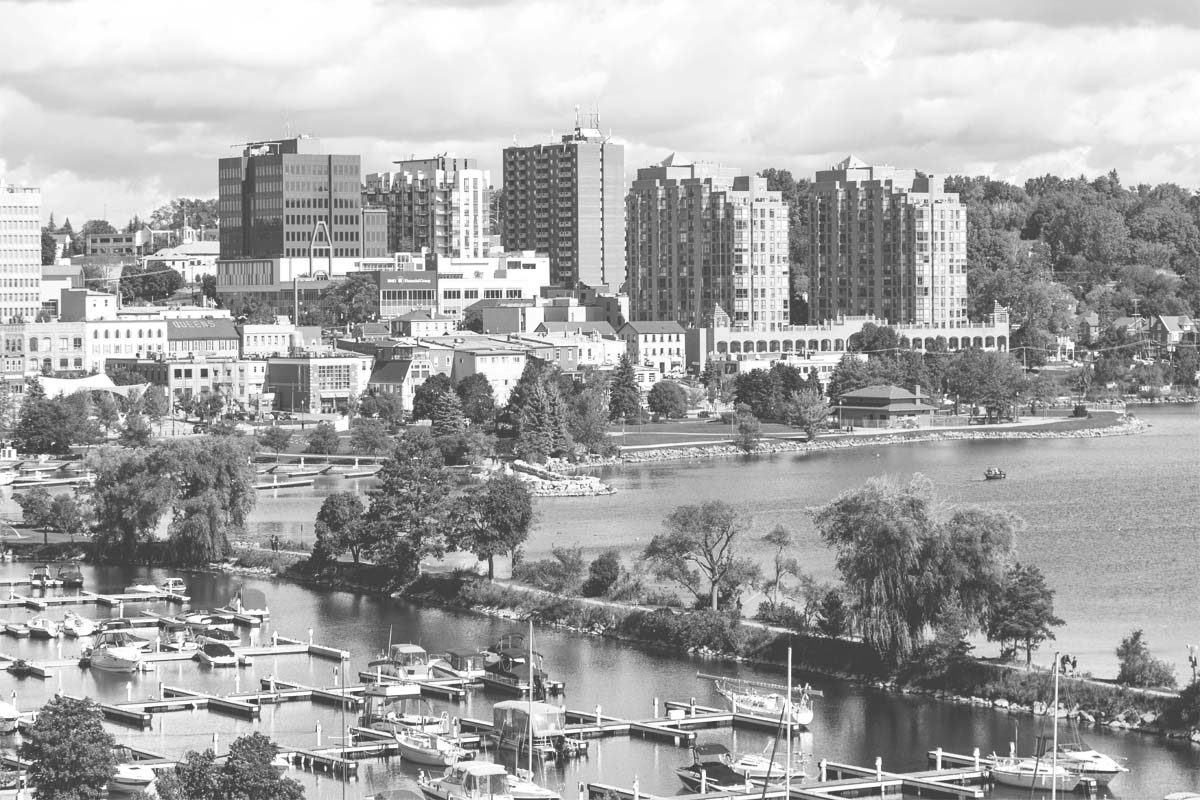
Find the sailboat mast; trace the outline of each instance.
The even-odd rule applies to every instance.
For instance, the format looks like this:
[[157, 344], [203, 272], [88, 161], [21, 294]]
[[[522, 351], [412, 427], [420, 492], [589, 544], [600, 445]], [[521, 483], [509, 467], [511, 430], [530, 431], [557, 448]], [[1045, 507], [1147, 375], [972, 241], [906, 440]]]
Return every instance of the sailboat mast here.
[[785, 720], [787, 725], [786, 732], [786, 752], [784, 789], [786, 793], [785, 797], [790, 798], [790, 792], [792, 761], [792, 722], [793, 718], [792, 699], [792, 649], [790, 644], [787, 651], [787, 686]]
[[527, 726], [529, 734], [528, 750], [528, 767], [531, 779], [533, 775], [533, 757], [534, 735], [532, 722], [533, 718], [534, 687], [535, 683], [534, 677], [533, 622], [531, 617], [529, 624], [528, 670], [529, 680], [529, 700], [527, 720]]
[[1060, 660], [1060, 653], [1056, 651], [1054, 659], [1053, 692], [1052, 725], [1051, 784], [1051, 800], [1055, 800], [1058, 777], [1057, 773], [1058, 719], [1059, 684]]

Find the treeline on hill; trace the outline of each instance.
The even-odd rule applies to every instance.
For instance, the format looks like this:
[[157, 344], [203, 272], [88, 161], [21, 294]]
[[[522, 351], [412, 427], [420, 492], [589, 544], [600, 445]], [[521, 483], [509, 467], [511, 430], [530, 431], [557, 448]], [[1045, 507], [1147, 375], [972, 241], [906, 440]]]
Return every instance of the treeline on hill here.
[[[1037, 367], [1057, 335], [1077, 335], [1075, 313], [1096, 312], [1102, 325], [1137, 312], [1144, 316], [1200, 313], [1200, 195], [1174, 184], [1122, 186], [1116, 171], [1094, 179], [1047, 176], [1030, 179], [1022, 187], [985, 177], [952, 176], [946, 179], [945, 190], [959, 193], [968, 215], [967, 261], [972, 318], [981, 320], [997, 303], [1010, 309], [1016, 330], [1012, 347], [1028, 347], [1029, 364]], [[808, 249], [806, 229], [812, 181], [795, 179], [788, 170], [764, 169], [770, 190], [780, 190], [789, 207], [793, 293], [797, 296], [808, 288]], [[803, 303], [793, 305], [793, 323], [809, 322]]]

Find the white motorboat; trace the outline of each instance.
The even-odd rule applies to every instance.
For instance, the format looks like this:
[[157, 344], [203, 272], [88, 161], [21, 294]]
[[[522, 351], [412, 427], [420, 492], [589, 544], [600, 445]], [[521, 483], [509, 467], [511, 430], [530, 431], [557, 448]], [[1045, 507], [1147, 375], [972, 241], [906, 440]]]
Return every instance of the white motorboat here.
[[481, 678], [484, 673], [484, 657], [482, 653], [468, 650], [450, 650], [444, 654], [432, 658], [430, 662], [430, 672], [432, 678], [456, 678], [466, 680], [475, 680]]
[[86, 652], [90, 667], [101, 671], [122, 673], [140, 670], [142, 651], [136, 647], [120, 645], [101, 641]]
[[33, 570], [30, 574], [30, 583], [33, 588], [47, 588], [62, 586], [62, 581], [53, 576], [48, 565], [44, 564], [40, 564], [35, 566]]
[[21, 715], [20, 711], [16, 707], [9, 703], [0, 701], [0, 734], [8, 735], [16, 732]]
[[8, 635], [18, 638], [26, 638], [30, 636], [30, 631], [29, 627], [26, 623], [13, 621], [15, 622], [10, 622], [5, 625], [5, 630]]
[[79, 638], [93, 635], [97, 629], [97, 625], [91, 620], [82, 617], [72, 611], [68, 611], [65, 615], [61, 628], [63, 635], [69, 638]]
[[179, 652], [197, 649], [200, 644], [185, 624], [177, 622], [171, 622], [161, 624], [158, 640], [160, 647], [165, 650]]
[[57, 639], [61, 634], [61, 629], [58, 622], [46, 617], [35, 617], [29, 621], [28, 625], [31, 638], [48, 639]]
[[237, 666], [238, 660], [237, 654], [227, 645], [223, 643], [209, 641], [200, 645], [195, 657], [202, 663], [212, 667]]
[[226, 613], [203, 610], [199, 610], [176, 616], [177, 620], [193, 627], [193, 633], [198, 632], [198, 627], [207, 630], [220, 630], [233, 633], [235, 625], [233, 615]]
[[513, 800], [561, 800], [561, 796], [558, 792], [542, 787], [533, 780], [532, 772], [518, 768], [515, 773], [507, 775], [507, 785]]
[[101, 643], [121, 646], [134, 647], [143, 651], [149, 650], [155, 641], [132, 633], [128, 621], [116, 620], [110, 620], [99, 624], [97, 632], [97, 644]]
[[1080, 739], [1074, 742], [1060, 743], [1057, 753], [1057, 763], [1084, 777], [1092, 779], [1100, 786], [1108, 786], [1117, 776], [1130, 771], [1115, 759], [1093, 749]]
[[186, 592], [186, 585], [182, 578], [172, 577], [164, 580], [158, 587], [161, 591], [172, 594], [181, 595]]
[[150, 766], [126, 763], [117, 765], [116, 771], [110, 780], [107, 786], [110, 793], [132, 794], [146, 791], [155, 780], [156, 774]]
[[402, 759], [418, 764], [432, 766], [448, 766], [472, 758], [470, 753], [450, 740], [435, 733], [411, 730], [398, 727], [394, 734]]
[[239, 615], [250, 619], [259, 621], [270, 616], [269, 607], [264, 593], [260, 590], [243, 588], [239, 590], [222, 611]]
[[1061, 765], [1053, 765], [1047, 757], [1040, 759], [1031, 757], [1025, 758], [999, 757], [993, 756], [990, 771], [994, 782], [1011, 787], [1049, 789], [1053, 785], [1059, 791], [1073, 791], [1080, 782], [1080, 775]]
[[784, 766], [765, 755], [752, 754], [741, 754], [728, 765], [735, 771], [756, 782], [760, 783], [767, 780], [780, 781], [784, 779], [785, 771]]
[[432, 675], [428, 653], [419, 645], [408, 643], [390, 645], [387, 652], [368, 663], [368, 668], [387, 676], [423, 680], [429, 679]]
[[441, 776], [434, 778], [421, 769], [418, 779], [418, 786], [427, 800], [514, 800], [508, 784], [508, 774], [503, 766], [486, 762], [462, 761], [447, 767]]

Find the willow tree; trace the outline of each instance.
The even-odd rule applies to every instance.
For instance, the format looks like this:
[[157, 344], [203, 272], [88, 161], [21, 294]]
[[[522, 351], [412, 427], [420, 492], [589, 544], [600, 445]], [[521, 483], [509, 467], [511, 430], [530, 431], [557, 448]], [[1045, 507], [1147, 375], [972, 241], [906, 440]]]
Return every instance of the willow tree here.
[[929, 629], [938, 624], [949, 612], [960, 613], [968, 626], [974, 630], [984, 626], [989, 602], [1002, 587], [1011, 557], [1013, 534], [1020, 521], [1005, 512], [973, 508], [955, 509], [944, 519], [939, 516], [932, 483], [918, 473], [906, 486], [888, 478], [871, 478], [859, 489], [848, 491], [815, 512], [814, 519], [824, 541], [836, 550], [836, 563], [851, 601], [852, 615], [865, 640], [886, 660], [898, 664], [920, 644]]

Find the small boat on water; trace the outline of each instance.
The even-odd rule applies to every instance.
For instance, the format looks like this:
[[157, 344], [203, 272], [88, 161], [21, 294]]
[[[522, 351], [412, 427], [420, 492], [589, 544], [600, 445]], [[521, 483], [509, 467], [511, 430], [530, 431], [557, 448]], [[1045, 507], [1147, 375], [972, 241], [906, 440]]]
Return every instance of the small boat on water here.
[[561, 795], [557, 792], [543, 787], [534, 780], [534, 776], [528, 769], [517, 768], [514, 773], [509, 773], [507, 777], [508, 790], [514, 800], [561, 800]]
[[16, 732], [21, 717], [21, 713], [16, 707], [9, 703], [0, 701], [0, 735], [7, 735]]
[[30, 631], [29, 627], [25, 622], [10, 622], [5, 625], [5, 630], [8, 635], [18, 638], [26, 638], [30, 636]]
[[160, 590], [157, 585], [150, 583], [140, 583], [131, 585], [124, 587], [123, 594], [158, 594]]
[[62, 581], [52, 575], [48, 564], [40, 564], [35, 566], [33, 570], [30, 574], [30, 583], [33, 588], [48, 588], [57, 587], [62, 585]]
[[33, 669], [31, 664], [24, 659], [17, 659], [10, 664], [5, 668], [9, 673], [17, 677], [26, 677], [33, 674]]
[[[133, 647], [139, 650], [148, 650], [153, 644], [154, 640], [139, 636], [131, 632], [128, 620], [109, 620], [101, 623], [95, 636], [97, 644], [109, 644], [122, 647]], [[117, 623], [124, 622], [124, 626]]]
[[993, 466], [988, 466], [983, 473], [986, 480], [1006, 479], [1006, 473], [1000, 468]]
[[1076, 741], [1059, 743], [1056, 762], [1083, 777], [1093, 779], [1098, 786], [1107, 786], [1117, 777], [1130, 770], [1115, 759], [1093, 749], [1083, 741], [1077, 739]]
[[44, 617], [35, 617], [29, 621], [28, 626], [32, 638], [45, 639], [57, 639], [61, 634], [61, 629], [57, 621]]
[[754, 782], [760, 784], [766, 780], [781, 781], [785, 776], [785, 769], [783, 765], [767, 756], [760, 754], [749, 753], [740, 755], [729, 763], [732, 769]]
[[786, 708], [790, 707], [790, 717], [792, 725], [807, 726], [813, 722], [814, 714], [812, 700], [813, 696], [822, 696], [821, 692], [807, 685], [793, 688], [791, 703], [787, 699], [789, 690], [786, 686], [726, 677], [706, 675], [698, 672], [698, 676], [714, 680], [714, 687], [720, 695], [730, 701], [733, 710], [782, 719]]
[[202, 628], [206, 630], [220, 630], [232, 633], [235, 627], [233, 614], [215, 611], [199, 610], [176, 616], [176, 620], [194, 628]]
[[523, 633], [511, 633], [502, 637], [499, 642], [483, 651], [484, 663], [484, 672], [480, 679], [486, 687], [522, 694], [532, 691], [534, 699], [542, 699], [551, 694], [561, 693], [564, 687], [561, 681], [551, 681], [542, 666], [544, 656], [529, 648]]
[[560, 794], [540, 787], [523, 774], [511, 775], [502, 765], [475, 761], [462, 761], [447, 767], [442, 776], [433, 777], [421, 769], [418, 779], [418, 785], [427, 800], [560, 800]]
[[213, 667], [220, 667], [237, 666], [238, 660], [237, 654], [226, 644], [219, 642], [207, 641], [200, 645], [195, 657], [203, 664]]
[[269, 607], [264, 593], [260, 590], [243, 588], [238, 591], [225, 607], [220, 611], [248, 618], [252, 621], [261, 621], [270, 616]]
[[78, 564], [73, 563], [60, 566], [57, 572], [57, 577], [63, 587], [68, 588], [81, 588], [84, 584], [84, 576]]
[[121, 643], [128, 634], [122, 630], [97, 633], [98, 640], [96, 644], [85, 652], [90, 667], [101, 671], [122, 673], [135, 672], [141, 668], [142, 652], [140, 648]]
[[234, 643], [240, 643], [241, 639], [237, 633], [226, 630], [221, 627], [199, 626], [187, 626], [187, 628], [189, 634], [199, 646], [207, 642]]
[[744, 792], [752, 785], [750, 779], [732, 768], [732, 756], [729, 750], [723, 745], [715, 743], [694, 745], [692, 749], [693, 763], [676, 769], [677, 776], [689, 791], [704, 793], [717, 791]]
[[496, 703], [493, 707], [493, 730], [498, 748], [502, 750], [514, 750], [519, 757], [532, 751], [536, 757], [547, 760], [577, 756], [587, 752], [588, 744], [585, 739], [568, 737], [565, 708], [540, 701], [514, 700]]
[[419, 680], [425, 680], [432, 677], [430, 660], [427, 652], [415, 643], [392, 644], [386, 653], [368, 663], [368, 668], [390, 677], [398, 677]]
[[97, 629], [97, 625], [91, 620], [82, 617], [72, 611], [68, 611], [65, 616], [61, 626], [63, 635], [69, 638], [79, 638], [93, 635]]
[[186, 624], [178, 622], [160, 623], [158, 639], [160, 648], [164, 650], [179, 652], [198, 649], [199, 644], [190, 632]]
[[394, 734], [402, 759], [418, 764], [430, 766], [448, 766], [473, 757], [470, 753], [450, 740], [438, 734], [400, 728]]
[[1081, 776], [1062, 765], [1052, 765], [1047, 757], [1035, 758], [998, 757], [993, 754], [990, 771], [993, 782], [1006, 786], [1029, 789], [1031, 788], [1050, 789], [1052, 784], [1060, 791], [1067, 792], [1072, 791], [1078, 786]]
[[451, 650], [430, 660], [431, 678], [456, 678], [466, 680], [476, 680], [482, 677], [484, 673], [484, 656], [477, 651], [461, 650]]
[[172, 594], [181, 595], [186, 593], [186, 584], [182, 578], [174, 577], [165, 579], [160, 585], [159, 589], [164, 592]]
[[133, 794], [146, 791], [156, 779], [156, 773], [151, 767], [137, 764], [124, 763], [118, 765], [115, 772], [108, 782], [107, 786], [109, 793]]

